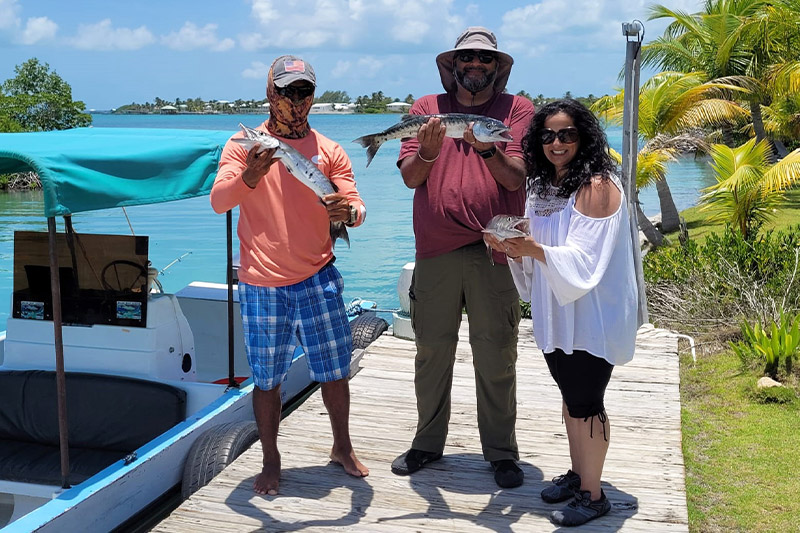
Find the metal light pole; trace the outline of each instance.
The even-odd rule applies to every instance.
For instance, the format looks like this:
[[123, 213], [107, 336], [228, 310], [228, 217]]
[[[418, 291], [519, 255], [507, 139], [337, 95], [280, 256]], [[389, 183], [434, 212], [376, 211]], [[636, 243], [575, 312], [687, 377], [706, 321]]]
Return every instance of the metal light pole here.
[[623, 34], [626, 38], [626, 60], [624, 74], [623, 140], [622, 151], [622, 178], [628, 203], [629, 221], [632, 240], [638, 292], [638, 321], [640, 325], [649, 321], [645, 288], [642, 265], [641, 249], [639, 245], [639, 231], [637, 219], [638, 190], [636, 184], [638, 145], [639, 84], [641, 60], [640, 52], [644, 34], [643, 24], [639, 21], [622, 24]]

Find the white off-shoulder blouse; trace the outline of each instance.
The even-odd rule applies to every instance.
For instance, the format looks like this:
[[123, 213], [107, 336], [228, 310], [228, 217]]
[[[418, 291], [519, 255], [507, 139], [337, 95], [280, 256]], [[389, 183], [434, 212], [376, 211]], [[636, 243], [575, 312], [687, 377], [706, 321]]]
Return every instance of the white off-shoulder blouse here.
[[566, 199], [555, 195], [557, 188], [551, 186], [544, 199], [532, 192], [528, 198], [526, 209], [533, 238], [543, 246], [547, 264], [525, 256], [521, 263], [509, 261], [514, 279], [522, 299], [531, 302], [534, 340], [545, 354], [559, 348], [569, 355], [575, 350], [584, 350], [617, 366], [632, 360], [638, 323], [637, 308], [637, 290], [627, 207], [623, 189], [618, 179], [614, 176], [612, 180], [622, 193], [622, 201], [616, 213], [604, 218], [590, 218], [575, 209], [575, 194]]

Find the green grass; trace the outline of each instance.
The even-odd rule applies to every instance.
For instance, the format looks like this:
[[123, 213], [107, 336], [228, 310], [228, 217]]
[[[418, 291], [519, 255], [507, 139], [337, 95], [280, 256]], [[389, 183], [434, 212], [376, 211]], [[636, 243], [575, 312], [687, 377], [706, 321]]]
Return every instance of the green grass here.
[[730, 352], [699, 356], [695, 365], [688, 355], [681, 359], [681, 389], [683, 448], [686, 471], [686, 485], [690, 527], [692, 532], [769, 531], [782, 532], [800, 529], [800, 423], [800, 399], [788, 404], [759, 404], [752, 399], [752, 391], [758, 375], [750, 372], [742, 373], [738, 359]]
[[[772, 229], [779, 230], [800, 224], [800, 189], [796, 188], [787, 192], [785, 205], [776, 213], [776, 217], [762, 228], [762, 232]], [[708, 234], [720, 232], [724, 230], [724, 224], [712, 224], [705, 219], [709, 214], [698, 205], [681, 212], [681, 216], [685, 219], [690, 238], [703, 242]], [[673, 242], [678, 243], [678, 231], [666, 235]]]

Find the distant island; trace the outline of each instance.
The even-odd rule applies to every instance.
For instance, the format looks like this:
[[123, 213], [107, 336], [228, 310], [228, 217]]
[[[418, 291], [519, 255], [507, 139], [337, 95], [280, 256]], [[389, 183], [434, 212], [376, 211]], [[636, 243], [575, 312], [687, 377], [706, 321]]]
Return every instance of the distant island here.
[[[105, 111], [90, 110], [94, 114], [160, 114], [164, 115], [195, 114], [264, 114], [269, 112], [269, 104], [266, 98], [258, 100], [250, 100], [238, 99], [234, 101], [222, 100], [205, 100], [198, 98], [167, 100], [157, 97], [154, 101], [140, 104], [136, 102]], [[344, 91], [326, 91], [320, 96], [315, 98], [310, 113], [346, 114], [355, 113], [406, 113], [416, 99], [409, 93], [403, 100], [386, 96], [380, 91], [367, 95], [359, 96], [354, 100]], [[541, 94], [535, 97], [524, 91], [520, 91], [516, 95], [528, 98], [538, 107], [563, 97], [575, 98], [590, 107], [598, 98], [591, 94], [586, 97], [573, 97], [569, 91], [561, 97], [546, 97]]]

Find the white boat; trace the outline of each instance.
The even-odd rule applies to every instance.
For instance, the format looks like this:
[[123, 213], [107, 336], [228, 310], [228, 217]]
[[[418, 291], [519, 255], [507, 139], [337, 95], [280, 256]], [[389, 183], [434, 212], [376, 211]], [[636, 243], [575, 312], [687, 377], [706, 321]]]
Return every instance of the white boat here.
[[[6, 332], [0, 332], [0, 526], [3, 531], [104, 531], [130, 526], [165, 498], [186, 497], [208, 481], [257, 439], [251, 401], [253, 386], [244, 351], [231, 250], [228, 254], [229, 284], [194, 282], [172, 295], [160, 291], [152, 268], [148, 270], [146, 237], [78, 234], [71, 230], [70, 214], [83, 211], [168, 201], [209, 194], [220, 154], [230, 133], [210, 131], [84, 128], [57, 132], [0, 135], [0, 173], [34, 170], [41, 178], [49, 233], [19, 232], [15, 233], [14, 288]], [[374, 313], [375, 303], [358, 301], [351, 306], [355, 346], [361, 348], [379, 336], [388, 325]], [[287, 409], [316, 386], [309, 378], [302, 350], [298, 350], [280, 394]], [[64, 232], [58, 232], [55, 220], [64, 215]]]

